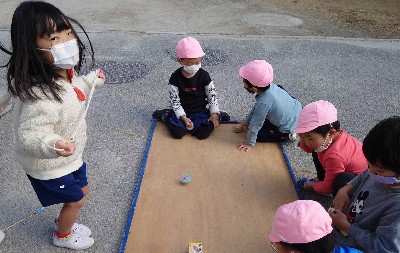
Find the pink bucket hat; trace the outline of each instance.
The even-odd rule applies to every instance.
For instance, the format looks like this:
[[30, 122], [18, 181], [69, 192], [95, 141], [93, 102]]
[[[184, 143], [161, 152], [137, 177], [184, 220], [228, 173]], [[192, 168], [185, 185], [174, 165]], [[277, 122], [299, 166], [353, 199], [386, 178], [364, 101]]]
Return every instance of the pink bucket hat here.
[[307, 243], [315, 241], [324, 237], [332, 232], [332, 220], [328, 213], [318, 202], [310, 200], [299, 200], [280, 206], [276, 212], [269, 238], [271, 242], [302, 243]]
[[200, 44], [195, 38], [191, 37], [187, 37], [182, 39], [178, 42], [178, 43], [176, 47], [176, 54], [178, 58], [196, 58], [203, 57], [205, 54], [200, 45]]
[[296, 134], [305, 133], [310, 131], [320, 126], [332, 123], [337, 121], [337, 111], [333, 104], [328, 101], [321, 100], [314, 102], [307, 105], [301, 110], [298, 120], [297, 126], [294, 131]]
[[239, 75], [243, 78], [249, 81], [253, 86], [260, 87], [267, 87], [273, 80], [273, 69], [271, 65], [272, 64], [270, 64], [264, 60], [254, 60], [239, 69]]

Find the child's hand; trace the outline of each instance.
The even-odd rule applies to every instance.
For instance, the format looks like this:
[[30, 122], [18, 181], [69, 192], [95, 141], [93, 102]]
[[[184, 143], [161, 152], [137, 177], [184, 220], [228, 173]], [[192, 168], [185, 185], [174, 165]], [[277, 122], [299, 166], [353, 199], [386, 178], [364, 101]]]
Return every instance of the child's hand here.
[[348, 233], [348, 230], [351, 225], [347, 219], [346, 215], [339, 209], [337, 209], [329, 211], [329, 214], [332, 219], [332, 225], [337, 228], [347, 233]]
[[219, 117], [217, 113], [212, 113], [209, 119], [207, 120], [210, 121], [214, 124], [214, 126], [216, 129], [219, 125]]
[[106, 78], [104, 73], [101, 69], [97, 69], [96, 72], [96, 76], [99, 78], [104, 80], [105, 83]]
[[73, 154], [75, 154], [74, 153], [76, 149], [76, 142], [65, 142], [60, 140], [55, 143], [54, 147], [60, 150], [56, 150], [56, 153], [61, 156], [63, 157], [67, 157]]
[[246, 144], [248, 143], [245, 141], [243, 142], [238, 145], [237, 144], [237, 149], [241, 151], [245, 151], [246, 152], [252, 148]]
[[180, 119], [185, 123], [186, 129], [191, 130], [193, 129], [194, 125], [192, 121], [188, 118], [185, 116], [181, 116]]
[[343, 190], [339, 190], [332, 203], [332, 205], [335, 209], [346, 210], [350, 203], [350, 198], [347, 192]]
[[313, 181], [308, 181], [304, 183], [304, 188], [311, 190], [315, 189], [314, 188], [314, 184], [317, 182]]
[[247, 130], [247, 129], [249, 125], [249, 123], [245, 121], [242, 121], [238, 123], [233, 127], [233, 130], [235, 133], [239, 133]]

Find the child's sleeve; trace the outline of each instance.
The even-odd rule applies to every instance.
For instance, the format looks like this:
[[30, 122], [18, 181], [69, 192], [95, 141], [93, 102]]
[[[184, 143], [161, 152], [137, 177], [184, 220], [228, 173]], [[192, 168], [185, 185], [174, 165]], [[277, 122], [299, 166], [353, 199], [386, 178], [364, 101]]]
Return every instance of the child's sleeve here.
[[259, 130], [261, 129], [268, 114], [270, 110], [270, 108], [267, 104], [263, 103], [256, 103], [253, 108], [252, 110], [253, 110], [252, 116], [249, 122], [249, 124], [247, 136], [247, 145], [251, 147], [255, 146]]
[[50, 159], [59, 157], [55, 150], [49, 147], [53, 147], [58, 140], [63, 140], [63, 137], [55, 133], [54, 127], [59, 120], [59, 110], [61, 103], [56, 102], [46, 99], [41, 99], [34, 102], [24, 102], [24, 103], [21, 109], [20, 122], [18, 129], [17, 140], [22, 148], [27, 152], [40, 159]]
[[212, 80], [206, 87], [205, 85], [205, 92], [206, 94], [209, 107], [210, 113], [219, 113], [219, 109], [218, 100], [216, 89]]
[[179, 93], [179, 91], [177, 87], [171, 84], [169, 84], [168, 87], [169, 97], [169, 101], [175, 114], [178, 119], [182, 116], [185, 116], [186, 114], [180, 102]]
[[91, 72], [84, 76], [82, 76], [83, 83], [82, 84], [79, 82], [75, 84], [73, 81], [74, 86], [75, 85], [81, 90], [83, 91], [86, 96], [88, 96], [93, 86], [97, 89], [103, 86], [104, 86], [105, 82], [104, 80], [98, 77], [97, 76], [96, 71], [91, 71]]
[[367, 230], [362, 229], [356, 224], [352, 224], [348, 230], [349, 236], [353, 238], [366, 252], [376, 252], [383, 253], [396, 252], [400, 252], [400, 218], [398, 212], [394, 212], [387, 214], [382, 214], [375, 232], [371, 232]]
[[345, 171], [345, 166], [344, 161], [340, 156], [334, 155], [335, 156], [330, 156], [325, 159], [324, 160], [325, 177], [323, 181], [319, 181], [314, 183], [314, 191], [321, 194], [332, 193], [332, 186], [336, 176], [341, 173]]
[[246, 122], [250, 122], [253, 116], [255, 108], [255, 107], [254, 105], [248, 114], [246, 118]]
[[352, 185], [354, 189], [357, 189], [360, 185], [361, 183], [368, 173], [368, 170], [365, 170], [364, 172], [354, 178], [349, 182], [346, 184]]

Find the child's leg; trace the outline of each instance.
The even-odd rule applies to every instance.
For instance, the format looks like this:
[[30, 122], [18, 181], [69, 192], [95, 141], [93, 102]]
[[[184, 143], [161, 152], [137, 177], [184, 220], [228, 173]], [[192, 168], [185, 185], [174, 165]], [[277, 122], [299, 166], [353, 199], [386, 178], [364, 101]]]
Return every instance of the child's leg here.
[[185, 134], [186, 136], [186, 129], [183, 128], [175, 125], [170, 122], [169, 118], [165, 120], [165, 123], [171, 134], [175, 139], [181, 139]]
[[278, 127], [274, 125], [266, 119], [263, 125], [263, 126], [259, 131], [257, 137], [257, 142], [273, 142], [288, 141], [289, 139], [289, 134], [285, 134], [280, 132]]
[[214, 124], [211, 122], [208, 123], [210, 124], [201, 124], [196, 131], [192, 133], [195, 136], [200, 140], [206, 139], [211, 134], [214, 129]]
[[76, 221], [79, 215], [80, 211], [80, 210], [84, 205], [86, 203], [86, 199], [85, 197], [80, 200], [80, 201], [69, 203], [65, 203], [62, 208], [60, 212], [60, 214], [58, 218], [58, 227], [57, 232], [60, 234], [66, 234], [70, 232], [72, 227]]
[[79, 185], [80, 185], [83, 196], [79, 201], [67, 203], [64, 204], [60, 212], [58, 219], [58, 223], [57, 232], [61, 234], [64, 234], [69, 232], [79, 216], [80, 210], [86, 203], [86, 197], [89, 192], [89, 188], [86, 175], [86, 163], [83, 163], [79, 170], [72, 173], [75, 179], [79, 181]]
[[321, 181], [323, 181], [325, 177], [325, 170], [324, 170], [322, 165], [320, 161], [319, 160], [318, 156], [316, 152], [312, 152], [312, 156], [313, 160], [317, 173], [317, 178]]
[[334, 195], [332, 196], [336, 196], [337, 192], [344, 186], [354, 178], [356, 177], [356, 175], [352, 173], [348, 172], [344, 172], [339, 174], [335, 177], [332, 187], [333, 191], [332, 193]]

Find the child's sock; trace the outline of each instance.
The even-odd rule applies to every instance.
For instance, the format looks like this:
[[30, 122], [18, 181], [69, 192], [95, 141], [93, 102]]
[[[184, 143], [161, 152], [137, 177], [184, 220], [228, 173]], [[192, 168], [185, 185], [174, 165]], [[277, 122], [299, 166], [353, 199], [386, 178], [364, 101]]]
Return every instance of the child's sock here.
[[54, 234], [58, 237], [56, 238], [62, 239], [67, 237], [72, 233], [71, 229], [68, 233], [62, 234], [61, 234], [57, 231], [54, 232]]

